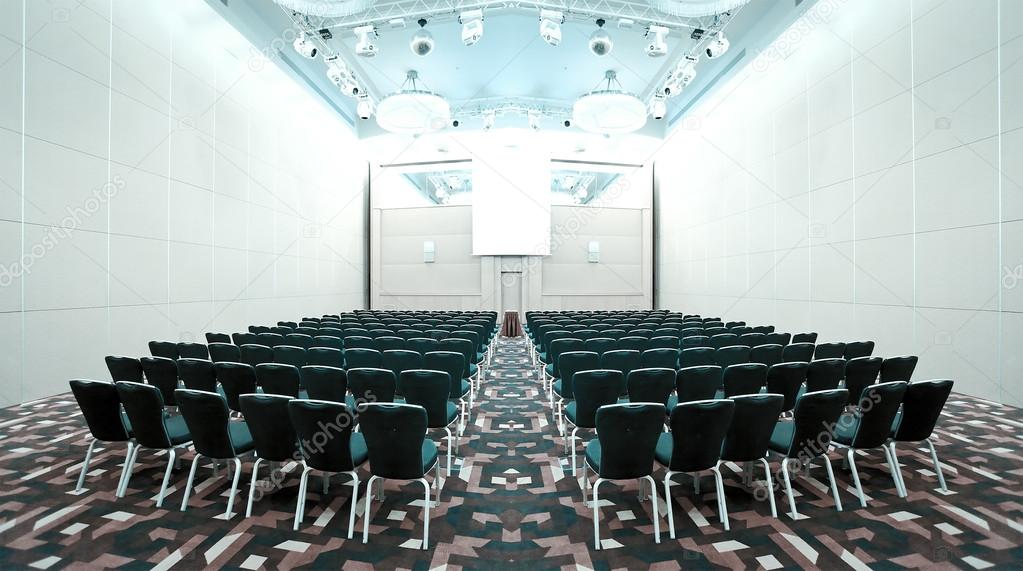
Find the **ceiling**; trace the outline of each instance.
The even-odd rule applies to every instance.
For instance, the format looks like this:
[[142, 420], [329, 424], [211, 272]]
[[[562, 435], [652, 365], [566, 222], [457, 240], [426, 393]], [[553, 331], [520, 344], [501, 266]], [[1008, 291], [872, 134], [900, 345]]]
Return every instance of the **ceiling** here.
[[[376, 58], [356, 57], [354, 26], [381, 15], [379, 11], [346, 19], [307, 21], [269, 0], [206, 0], [265, 54], [340, 113], [362, 138], [382, 133], [373, 120], [357, 120], [354, 99], [342, 95], [326, 77], [323, 60], [302, 58], [290, 45], [297, 28], [329, 28], [333, 37], [320, 43], [321, 53], [336, 53], [352, 68], [362, 87], [375, 100], [400, 89], [408, 70], [417, 70], [421, 86], [444, 96], [451, 103], [453, 115], [460, 120], [459, 130], [478, 129], [482, 122], [473, 110], [491, 102], [517, 101], [540, 106], [549, 111], [541, 121], [541, 129], [571, 130], [561, 124], [576, 98], [602, 85], [605, 72], [614, 69], [623, 88], [646, 100], [660, 87], [668, 71], [684, 56], [706, 45], [691, 38], [681, 19], [663, 16], [674, 25], [667, 38], [668, 56], [656, 58], [644, 54], [646, 24], [640, 19], [629, 29], [620, 28], [617, 20], [608, 19], [605, 28], [615, 42], [610, 54], [600, 57], [591, 53], [586, 42], [596, 26], [592, 20], [573, 16], [562, 25], [563, 39], [558, 47], [550, 46], [539, 37], [537, 8], [520, 8], [512, 1], [484, 11], [484, 35], [475, 46], [463, 46], [455, 11], [429, 17], [427, 27], [436, 42], [432, 54], [418, 57], [409, 47], [409, 40], [417, 30], [415, 6], [422, 10], [438, 6], [437, 0], [422, 0], [409, 4], [403, 16], [407, 27], [396, 30], [379, 20]], [[700, 58], [696, 79], [680, 96], [668, 99], [668, 113], [663, 121], [650, 120], [641, 133], [661, 138], [684, 116], [682, 112], [746, 63], [810, 6], [816, 0], [755, 0], [718, 21], [732, 44], [728, 53], [717, 59]], [[524, 114], [498, 115], [497, 126], [523, 127], [528, 123]], [[600, 0], [574, 0], [572, 5], [601, 6]], [[716, 25], [713, 18], [690, 22], [712, 28]], [[464, 5], [460, 0], [443, 0], [450, 8]], [[659, 16], [649, 8], [646, 13]]]

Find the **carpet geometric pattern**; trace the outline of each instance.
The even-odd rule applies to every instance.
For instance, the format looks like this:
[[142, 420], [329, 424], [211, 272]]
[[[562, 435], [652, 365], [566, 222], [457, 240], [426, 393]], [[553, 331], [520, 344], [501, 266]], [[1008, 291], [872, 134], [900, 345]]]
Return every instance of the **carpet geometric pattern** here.
[[[949, 399], [935, 436], [950, 492], [940, 493], [927, 450], [903, 446], [899, 452], [909, 496], [900, 499], [879, 451], [861, 455], [857, 462], [869, 506], [860, 509], [849, 473], [832, 453], [845, 510], [836, 513], [822, 465], [794, 480], [801, 519], [793, 521], [788, 515], [783, 491], [776, 491], [780, 519], [771, 518], [768, 501], [743, 485], [740, 466], [726, 465], [723, 471], [732, 531], [724, 531], [718, 519], [713, 483], [708, 472], [697, 496], [687, 476], [671, 489], [678, 540], [668, 539], [661, 469], [657, 470], [662, 542], [654, 544], [651, 502], [639, 500], [636, 482], [604, 484], [600, 497], [603, 551], [593, 550], [592, 509], [583, 503], [580, 483], [571, 477], [563, 440], [557, 433], [522, 339], [501, 340], [461, 444], [454, 474], [444, 479], [440, 504], [430, 510], [430, 550], [419, 550], [423, 524], [422, 485], [388, 482], [384, 501], [372, 503], [369, 544], [361, 543], [363, 493], [368, 475], [363, 471], [355, 539], [346, 539], [352, 489], [345, 478], [337, 476], [324, 496], [316, 475], [311, 479], [304, 522], [298, 532], [292, 530], [300, 469], [291, 472], [278, 489], [256, 501], [251, 518], [243, 518], [252, 461], [246, 458], [233, 518], [223, 519], [230, 484], [223, 469], [215, 479], [209, 466], [201, 466], [187, 512], [178, 511], [191, 454], [175, 474], [163, 509], [153, 506], [165, 465], [164, 457], [143, 450], [124, 499], [114, 497], [124, 448], [97, 449], [81, 495], [73, 492], [89, 439], [83, 418], [69, 393], [0, 411], [0, 567], [7, 569], [123, 568], [360, 569], [538, 569], [821, 568], [1021, 568], [1023, 562], [1023, 415], [1020, 410], [956, 394]], [[440, 445], [442, 432], [431, 435]]]

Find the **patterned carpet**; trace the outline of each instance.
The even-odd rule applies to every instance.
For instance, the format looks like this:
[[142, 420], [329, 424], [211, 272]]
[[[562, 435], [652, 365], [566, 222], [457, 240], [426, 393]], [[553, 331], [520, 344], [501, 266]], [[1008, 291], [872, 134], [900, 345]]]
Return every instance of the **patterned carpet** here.
[[[431, 569], [442, 567], [473, 569], [638, 568], [948, 568], [1023, 568], [1023, 415], [1020, 410], [954, 394], [939, 425], [938, 447], [951, 491], [940, 494], [926, 452], [903, 447], [900, 457], [910, 497], [899, 499], [879, 453], [862, 456], [858, 463], [870, 507], [858, 508], [850, 477], [834, 456], [846, 511], [837, 514], [826, 488], [827, 477], [820, 466], [795, 482], [802, 519], [771, 518], [769, 505], [744, 488], [736, 465], [724, 469], [732, 531], [724, 532], [718, 520], [712, 479], [706, 475], [699, 497], [685, 479], [672, 491], [679, 540], [668, 539], [666, 521], [661, 521], [662, 543], [654, 544], [650, 501], [639, 502], [635, 483], [601, 486], [601, 509], [605, 550], [593, 551], [592, 512], [582, 501], [580, 486], [568, 475], [563, 442], [553, 427], [522, 341], [501, 341], [480, 404], [462, 442], [458, 470], [444, 482], [440, 505], [431, 511], [430, 550], [417, 550], [422, 532], [421, 485], [389, 483], [384, 503], [373, 502], [369, 543], [346, 539], [351, 488], [338, 477], [324, 498], [317, 480], [311, 482], [304, 525], [295, 533], [291, 528], [299, 477], [293, 472], [280, 489], [256, 502], [251, 518], [243, 518], [245, 496], [241, 494], [230, 522], [222, 519], [229, 483], [222, 470], [218, 479], [202, 469], [188, 512], [178, 512], [186, 471], [175, 472], [165, 509], [156, 509], [153, 502], [165, 465], [162, 458], [143, 452], [125, 499], [114, 498], [123, 448], [98, 451], [82, 494], [74, 495], [74, 486], [88, 441], [84, 423], [69, 393], [0, 412], [0, 568], [200, 568]], [[252, 462], [246, 462], [242, 482], [247, 484]], [[778, 493], [779, 511], [785, 511], [783, 494]], [[362, 530], [361, 507], [356, 529]]]

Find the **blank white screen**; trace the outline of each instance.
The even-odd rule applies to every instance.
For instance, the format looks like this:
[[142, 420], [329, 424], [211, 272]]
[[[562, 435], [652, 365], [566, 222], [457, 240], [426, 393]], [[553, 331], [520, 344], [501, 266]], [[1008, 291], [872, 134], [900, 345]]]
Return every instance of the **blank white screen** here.
[[520, 148], [501, 148], [473, 161], [473, 255], [550, 255], [550, 242], [551, 171], [549, 159]]

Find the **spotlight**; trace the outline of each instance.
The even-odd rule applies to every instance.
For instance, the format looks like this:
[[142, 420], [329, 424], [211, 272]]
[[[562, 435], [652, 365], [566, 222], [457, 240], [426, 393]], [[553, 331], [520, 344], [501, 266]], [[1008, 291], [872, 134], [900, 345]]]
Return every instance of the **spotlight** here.
[[495, 125], [496, 121], [496, 111], [488, 111], [483, 114], [483, 131], [489, 131], [493, 129]]
[[649, 106], [649, 113], [652, 118], [656, 120], [660, 120], [663, 119], [667, 111], [667, 107], [664, 96], [659, 95], [655, 95]]
[[696, 70], [695, 65], [698, 61], [696, 57], [692, 56], [685, 56], [669, 74], [661, 90], [661, 94], [667, 97], [673, 97], [679, 94], [696, 76]]
[[357, 107], [357, 112], [360, 119], [367, 120], [371, 118], [373, 113], [373, 105], [370, 99], [365, 95], [360, 95]]
[[427, 19], [421, 19], [417, 21], [421, 28], [412, 38], [410, 42], [410, 47], [413, 53], [420, 56], [426, 56], [432, 52], [434, 45], [434, 40], [432, 34], [424, 28], [427, 23]]
[[452, 121], [451, 125], [456, 128], [460, 126], [460, 121], [456, 119]]
[[648, 27], [646, 35], [649, 41], [645, 48], [645, 53], [651, 57], [661, 57], [667, 54], [668, 50], [665, 38], [669, 34], [669, 29], [662, 26], [652, 25]]
[[462, 25], [461, 37], [462, 41], [465, 46], [471, 46], [475, 44], [482, 38], [483, 32], [483, 14], [481, 9], [477, 9], [464, 12], [459, 16], [459, 21]]
[[589, 39], [589, 48], [592, 53], [598, 56], [604, 56], [611, 52], [613, 48], [613, 40], [603, 28], [605, 20], [601, 18], [596, 20], [598, 29], [593, 32]]
[[293, 45], [295, 51], [304, 57], [309, 59], [313, 59], [318, 55], [318, 50], [314, 44], [307, 39], [305, 32], [300, 32], [298, 37], [294, 40]]
[[373, 42], [373, 38], [377, 37], [377, 33], [375, 27], [371, 25], [356, 27], [354, 33], [358, 39], [355, 47], [355, 51], [358, 56], [367, 57], [374, 57], [377, 53], [377, 46]]
[[716, 37], [707, 47], [705, 51], [706, 54], [709, 59], [713, 59], [721, 56], [729, 49], [730, 43], [723, 33], [724, 32], [718, 32]]
[[537, 132], [540, 128], [540, 112], [533, 110], [529, 110], [527, 113], [528, 124], [530, 129]]
[[344, 94], [351, 97], [357, 97], [360, 93], [360, 89], [358, 83], [353, 74], [341, 60], [335, 55], [325, 59], [327, 63], [327, 75], [330, 81], [336, 85]]
[[567, 119], [563, 122], [564, 127], [569, 128], [567, 127], [571, 127], [571, 121]]
[[560, 44], [562, 37], [561, 25], [564, 21], [564, 17], [561, 12], [543, 9], [540, 10], [540, 23], [539, 30], [541, 38], [551, 46], [556, 47]]

